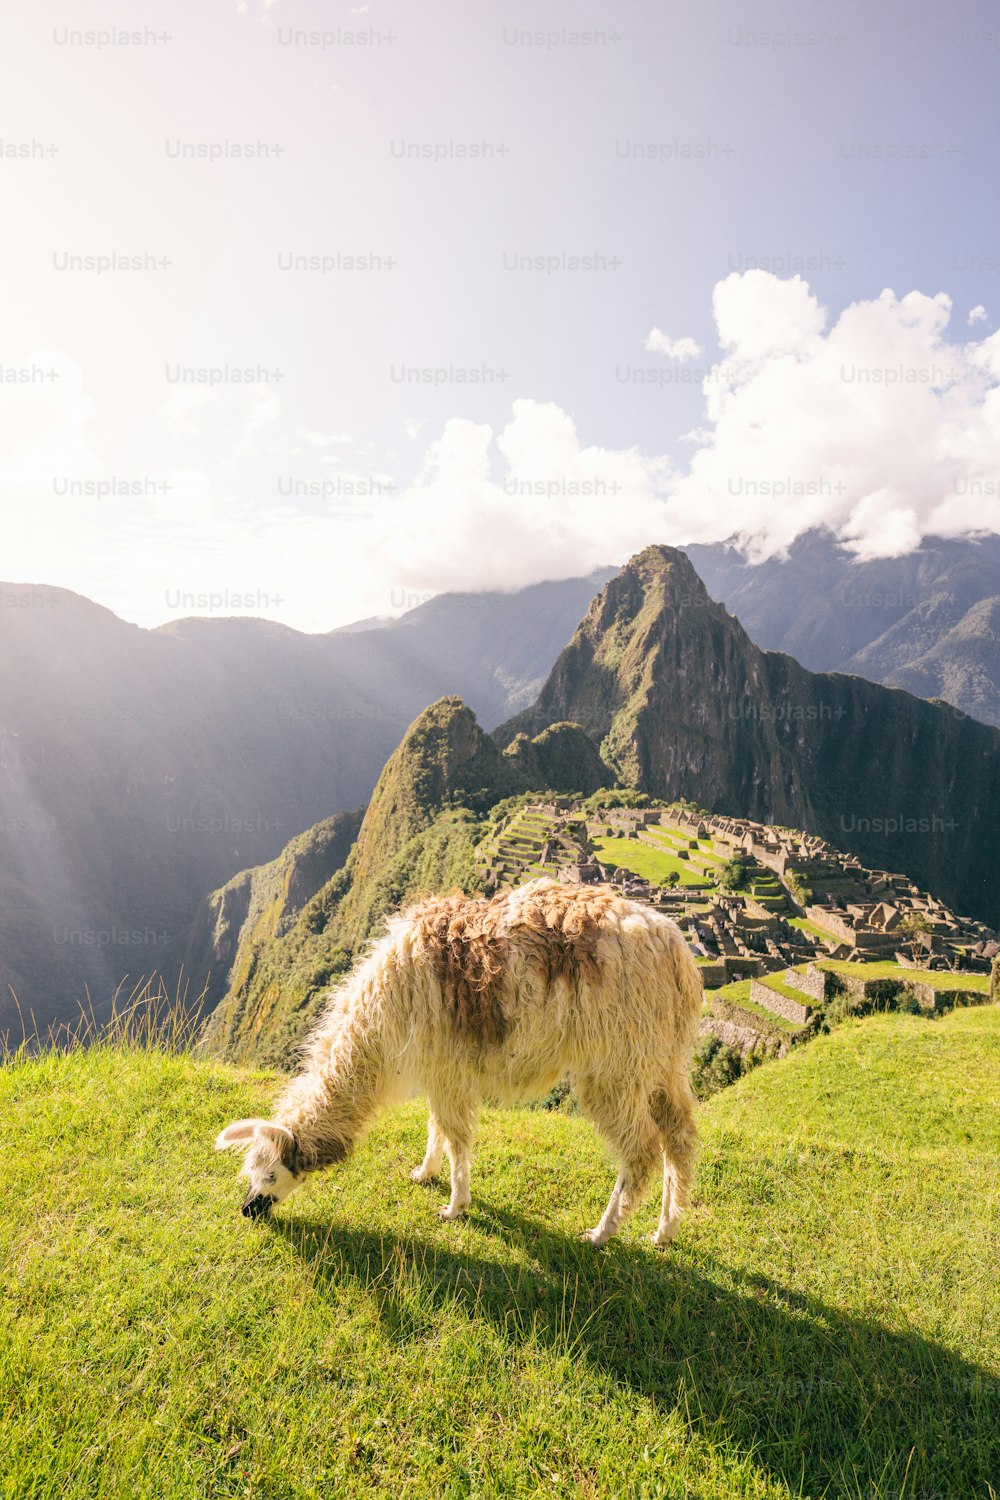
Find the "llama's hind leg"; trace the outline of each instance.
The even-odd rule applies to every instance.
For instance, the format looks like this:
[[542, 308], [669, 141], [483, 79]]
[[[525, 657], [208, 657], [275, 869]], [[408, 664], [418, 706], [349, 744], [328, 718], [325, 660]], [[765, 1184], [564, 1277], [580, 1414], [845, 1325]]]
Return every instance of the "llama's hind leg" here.
[[451, 1192], [449, 1204], [439, 1211], [440, 1217], [449, 1220], [459, 1219], [467, 1212], [471, 1201], [471, 1160], [478, 1106], [474, 1100], [451, 1101], [444, 1107], [434, 1106], [434, 1114], [438, 1127], [444, 1138], [444, 1148], [448, 1156], [451, 1172]]
[[649, 1111], [647, 1099], [631, 1097], [591, 1082], [577, 1086], [581, 1108], [620, 1156], [621, 1168], [606, 1209], [598, 1225], [586, 1233], [585, 1237], [596, 1245], [604, 1245], [616, 1232], [643, 1197], [661, 1150], [659, 1131]]
[[436, 1176], [440, 1168], [445, 1146], [444, 1136], [433, 1113], [431, 1113], [428, 1122], [428, 1136], [426, 1153], [422, 1163], [410, 1172], [411, 1181], [425, 1185]]
[[664, 1247], [672, 1241], [676, 1233], [693, 1184], [697, 1142], [697, 1133], [694, 1118], [694, 1096], [685, 1076], [675, 1081], [669, 1089], [657, 1090], [650, 1099], [650, 1107], [661, 1136], [664, 1166], [663, 1198], [659, 1223], [651, 1238], [655, 1246]]

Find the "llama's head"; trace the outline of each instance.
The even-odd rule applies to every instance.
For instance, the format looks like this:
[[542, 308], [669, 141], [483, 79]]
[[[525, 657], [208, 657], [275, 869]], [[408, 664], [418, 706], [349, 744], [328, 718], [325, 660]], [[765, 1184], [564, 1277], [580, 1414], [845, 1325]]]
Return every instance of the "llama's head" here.
[[248, 1192], [242, 1208], [243, 1216], [254, 1218], [268, 1215], [275, 1203], [283, 1202], [304, 1179], [295, 1137], [289, 1129], [273, 1122], [257, 1119], [249, 1119], [234, 1122], [225, 1128], [215, 1140], [215, 1149], [242, 1148], [245, 1153], [241, 1175], [248, 1180]]

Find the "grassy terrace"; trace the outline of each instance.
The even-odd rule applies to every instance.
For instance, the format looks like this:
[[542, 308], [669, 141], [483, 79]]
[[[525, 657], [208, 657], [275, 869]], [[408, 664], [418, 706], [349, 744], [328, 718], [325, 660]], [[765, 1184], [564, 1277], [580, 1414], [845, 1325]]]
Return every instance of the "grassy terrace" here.
[[666, 884], [668, 875], [676, 871], [681, 887], [704, 886], [706, 877], [688, 861], [635, 840], [615, 837], [597, 837], [593, 842], [599, 861], [612, 868], [623, 868], [641, 876], [656, 884]]
[[787, 919], [789, 925], [811, 935], [819, 941], [839, 941], [834, 935], [809, 919], [797, 917], [791, 917]]
[[[965, 990], [974, 991], [988, 995], [990, 986], [990, 976], [983, 974], [968, 974], [909, 969], [889, 961], [882, 961], [860, 964], [836, 960], [818, 960], [815, 967], [854, 978], [862, 977], [869, 980], [890, 979], [926, 984], [938, 991]], [[806, 966], [798, 965], [800, 971]]]
[[693, 843], [688, 836], [653, 824], [647, 826], [644, 831], [649, 835], [659, 840], [674, 849], [687, 849], [691, 859], [707, 866], [720, 866], [723, 861], [715, 854], [710, 840], [701, 840]]
[[321, 1500], [388, 1495], [414, 1500], [624, 1496], [732, 1500], [991, 1499], [1000, 1469], [1000, 1307], [996, 1295], [1000, 1177], [1000, 1011], [982, 1006], [934, 1021], [895, 1015], [848, 1023], [777, 1065], [758, 1069], [699, 1110], [702, 1148], [695, 1202], [673, 1249], [664, 1255], [647, 1244], [656, 1206], [649, 1203], [605, 1253], [579, 1243], [578, 1232], [600, 1215], [612, 1178], [606, 1154], [583, 1119], [543, 1113], [484, 1113], [470, 1218], [447, 1225], [434, 1216], [446, 1187], [417, 1188], [405, 1175], [423, 1151], [425, 1112], [417, 1103], [383, 1118], [347, 1164], [309, 1184], [267, 1223], [242, 1220], [233, 1163], [210, 1151], [217, 1128], [235, 1115], [266, 1113], [278, 1079], [179, 1057], [99, 1050], [0, 1068], [6, 1191], [0, 1198], [0, 1287], [5, 1305], [0, 1349], [0, 1494], [7, 1500]]
[[800, 1004], [815, 1006], [815, 1002], [802, 992], [787, 984], [779, 974], [772, 973], [761, 976], [758, 982], [768, 988]]
[[739, 980], [706, 992], [706, 997], [710, 1001], [716, 997], [745, 1011], [751, 1019], [756, 1019], [767, 1023], [768, 1028], [787, 1033], [789, 1037], [797, 1035], [802, 1028], [765, 1008], [750, 999], [751, 980]]

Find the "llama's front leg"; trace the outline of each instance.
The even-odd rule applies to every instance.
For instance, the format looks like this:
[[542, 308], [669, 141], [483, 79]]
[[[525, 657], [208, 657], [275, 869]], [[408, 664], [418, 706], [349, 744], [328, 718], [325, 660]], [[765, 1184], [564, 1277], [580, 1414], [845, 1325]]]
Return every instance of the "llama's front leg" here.
[[444, 1137], [432, 1112], [428, 1122], [428, 1136], [426, 1153], [422, 1163], [410, 1172], [411, 1181], [421, 1184], [425, 1184], [431, 1181], [439, 1172], [445, 1145]]
[[624, 1172], [617, 1179], [606, 1209], [598, 1225], [584, 1233], [583, 1238], [598, 1246], [603, 1246], [617, 1231], [622, 1216], [621, 1201], [625, 1183]]

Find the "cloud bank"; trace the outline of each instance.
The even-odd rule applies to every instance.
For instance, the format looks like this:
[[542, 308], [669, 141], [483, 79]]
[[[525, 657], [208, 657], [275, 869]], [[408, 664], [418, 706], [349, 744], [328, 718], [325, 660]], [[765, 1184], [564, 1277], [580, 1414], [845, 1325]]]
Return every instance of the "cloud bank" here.
[[[455, 417], [426, 446], [415, 475], [395, 472], [396, 458], [338, 430], [299, 429], [277, 395], [256, 389], [171, 396], [161, 412], [164, 451], [153, 468], [168, 489], [148, 484], [141, 495], [107, 489], [114, 476], [88, 433], [94, 412], [81, 371], [61, 354], [35, 354], [24, 368], [58, 370], [57, 377], [0, 385], [0, 476], [12, 501], [5, 533], [5, 575], [14, 580], [60, 582], [148, 625], [193, 610], [167, 600], [221, 590], [260, 595], [257, 611], [304, 629], [323, 630], [360, 616], [397, 612], [405, 603], [445, 589], [511, 588], [619, 562], [648, 543], [709, 542], [737, 538], [756, 559], [781, 552], [808, 527], [827, 526], [859, 557], [889, 556], [913, 550], [923, 537], [1000, 530], [1000, 333], [969, 340], [950, 332], [952, 305], [946, 294], [892, 293], [850, 305], [834, 322], [804, 281], [753, 270], [728, 276], [714, 288], [713, 309], [720, 353], [705, 379], [703, 423], [659, 454], [589, 445], [559, 405], [518, 398], [500, 429]], [[671, 340], [654, 329], [657, 349], [679, 359], [686, 340]], [[405, 430], [414, 439], [423, 424], [415, 416]], [[70, 494], [67, 479], [92, 486]]]

